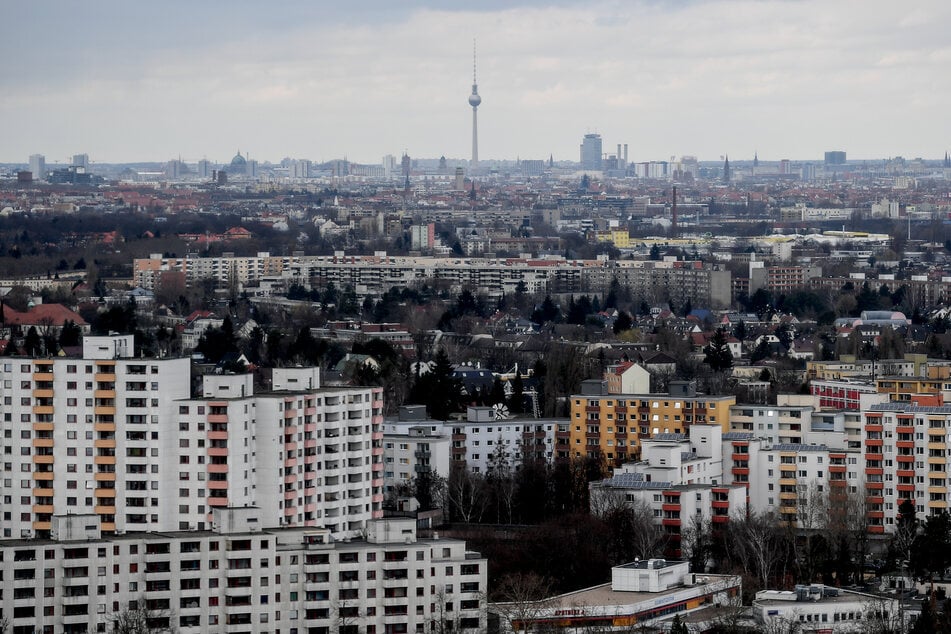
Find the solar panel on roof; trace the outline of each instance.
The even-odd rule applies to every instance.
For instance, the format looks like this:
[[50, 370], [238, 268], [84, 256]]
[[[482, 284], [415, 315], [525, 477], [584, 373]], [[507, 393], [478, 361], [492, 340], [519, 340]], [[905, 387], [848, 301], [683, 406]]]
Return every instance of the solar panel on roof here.
[[819, 445], [815, 445], [796, 443], [778, 443], [773, 445], [772, 444], [772, 449], [782, 451], [825, 451], [829, 449], [825, 444]]

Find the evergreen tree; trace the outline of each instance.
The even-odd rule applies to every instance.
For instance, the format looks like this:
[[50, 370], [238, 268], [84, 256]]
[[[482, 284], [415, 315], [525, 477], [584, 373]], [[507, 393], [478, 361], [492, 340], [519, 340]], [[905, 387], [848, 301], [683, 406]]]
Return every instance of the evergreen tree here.
[[704, 349], [705, 356], [704, 361], [714, 372], [719, 372], [724, 371], [733, 367], [733, 357], [728, 345], [726, 339], [723, 329], [718, 329], [708, 344]]
[[747, 330], [746, 325], [744, 321], [740, 320], [736, 325], [734, 329], [734, 336], [742, 342], [746, 339], [747, 334]]
[[506, 396], [504, 387], [501, 381], [497, 376], [494, 381], [490, 392], [486, 401], [486, 404], [493, 405], [502, 403], [503, 405], [506, 401]]
[[453, 375], [453, 367], [447, 355], [443, 350], [439, 350], [435, 358], [432, 369], [427, 373], [419, 377], [412, 391], [412, 399], [417, 402], [425, 403], [430, 417], [437, 420], [447, 420], [451, 414], [460, 411], [463, 403], [462, 382]]
[[30, 326], [25, 337], [23, 346], [24, 352], [27, 356], [36, 357], [41, 356], [42, 352], [42, 340], [35, 326]]
[[670, 627], [669, 634], [689, 634], [689, 630], [686, 624], [680, 620], [680, 614], [675, 614]]
[[633, 326], [633, 321], [630, 315], [625, 311], [621, 311], [615, 320], [612, 328], [615, 335], [628, 330], [630, 330]]
[[66, 320], [61, 329], [58, 340], [60, 347], [77, 346], [81, 344], [82, 330], [71, 320]]
[[524, 408], [523, 402], [524, 398], [524, 384], [519, 371], [516, 371], [514, 378], [512, 380], [512, 393], [509, 400], [509, 410], [514, 414], [522, 413]]
[[532, 321], [541, 325], [556, 320], [559, 314], [558, 308], [554, 303], [550, 296], [546, 296], [540, 307], [536, 308], [532, 315]]

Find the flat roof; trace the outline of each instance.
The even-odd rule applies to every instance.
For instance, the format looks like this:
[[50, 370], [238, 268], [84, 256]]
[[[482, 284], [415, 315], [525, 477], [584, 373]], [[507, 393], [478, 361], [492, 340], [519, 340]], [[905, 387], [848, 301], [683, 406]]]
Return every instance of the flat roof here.
[[[585, 606], [589, 608], [594, 608], [602, 606], [613, 607], [631, 606], [640, 603], [649, 601], [654, 602], [661, 598], [679, 593], [694, 588], [701, 589], [704, 584], [689, 586], [680, 585], [658, 592], [614, 591], [610, 582], [604, 584], [556, 596], [551, 599], [548, 608], [554, 610], [574, 608]], [[738, 576], [730, 575], [724, 575], [706, 574], [710, 582], [727, 582], [735, 578], [737, 587], [740, 581]]]

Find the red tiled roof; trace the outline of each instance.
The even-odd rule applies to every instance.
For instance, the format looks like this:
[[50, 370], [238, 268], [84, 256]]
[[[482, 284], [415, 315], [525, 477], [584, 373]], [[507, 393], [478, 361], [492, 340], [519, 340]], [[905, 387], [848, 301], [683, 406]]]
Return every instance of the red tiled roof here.
[[84, 326], [88, 323], [77, 313], [60, 304], [41, 304], [34, 307], [25, 313], [17, 311], [6, 305], [2, 305], [2, 315], [4, 323], [12, 325], [39, 326], [51, 325], [58, 327], [62, 327], [66, 321], [71, 321], [79, 326]]

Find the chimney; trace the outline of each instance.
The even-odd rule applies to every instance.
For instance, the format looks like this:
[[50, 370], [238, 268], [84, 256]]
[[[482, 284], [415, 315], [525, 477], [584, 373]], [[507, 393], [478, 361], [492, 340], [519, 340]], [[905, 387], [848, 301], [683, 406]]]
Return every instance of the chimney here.
[[672, 195], [672, 229], [675, 233], [677, 229], [677, 189], [674, 185]]
[[626, 165], [628, 161], [628, 144], [624, 144], [623, 146], [624, 154], [624, 161]]

